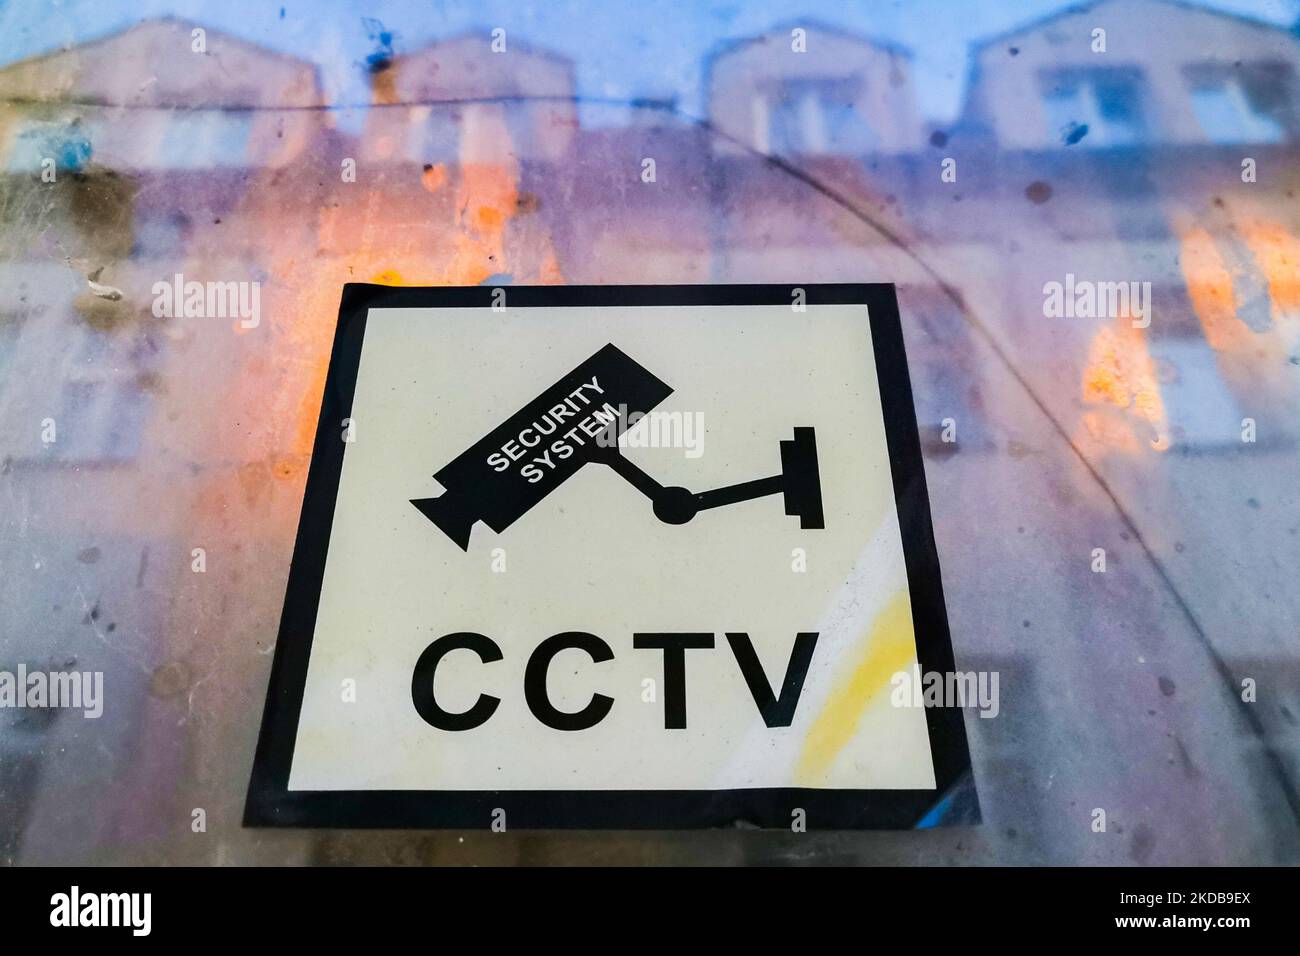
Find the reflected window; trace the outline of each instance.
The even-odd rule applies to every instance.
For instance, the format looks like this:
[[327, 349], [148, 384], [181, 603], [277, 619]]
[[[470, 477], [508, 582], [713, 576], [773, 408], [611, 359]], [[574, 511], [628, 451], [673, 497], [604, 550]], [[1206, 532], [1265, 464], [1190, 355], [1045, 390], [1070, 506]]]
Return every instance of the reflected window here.
[[254, 113], [250, 110], [235, 110], [227, 111], [213, 110], [178, 111], [170, 117], [158, 151], [157, 167], [168, 169], [190, 169], [220, 167], [236, 167], [246, 165]]
[[1200, 320], [1184, 285], [1155, 287], [1151, 302], [1151, 322], [1146, 334], [1152, 359], [1156, 364], [1161, 396], [1168, 422], [1178, 443], [1187, 448], [1202, 449], [1241, 447], [1239, 424], [1245, 411], [1241, 403], [1248, 395], [1238, 393], [1230, 378], [1224, 376], [1215, 353], [1208, 343]]
[[57, 171], [80, 172], [90, 160], [93, 148], [89, 132], [78, 119], [69, 122], [29, 121], [21, 123], [12, 140], [6, 167], [9, 172], [40, 172], [42, 161], [48, 158], [54, 160]]
[[157, 351], [150, 337], [131, 338], [82, 326], [65, 334], [72, 341], [61, 369], [54, 367], [50, 391], [30, 395], [34, 409], [53, 418], [57, 427], [56, 439], [34, 455], [28, 450], [21, 457], [39, 457], [71, 464], [108, 464], [134, 461], [141, 449], [143, 433], [153, 401], [153, 392], [149, 385]]
[[1189, 69], [1190, 98], [1198, 121], [1208, 141], [1218, 144], [1253, 143], [1280, 143], [1287, 139], [1287, 114], [1290, 107], [1290, 72], [1280, 65], [1262, 65], [1247, 69], [1228, 70], [1210, 64]]
[[178, 210], [151, 211], [139, 211], [135, 218], [134, 242], [132, 256], [138, 258], [176, 257], [182, 254], [191, 230], [191, 220], [186, 214]]
[[99, 356], [72, 368], [63, 386], [61, 406], [56, 420], [59, 425], [58, 441], [51, 447], [55, 457], [70, 462], [120, 462], [132, 460], [138, 454], [150, 396], [138, 387], [133, 368], [123, 368], [114, 362], [104, 341], [107, 335], [92, 332], [86, 335], [84, 355]]
[[446, 108], [417, 107], [412, 109], [409, 121], [406, 158], [417, 163], [455, 163], [458, 157], [459, 139], [458, 111]]
[[1102, 148], [1140, 144], [1146, 137], [1146, 120], [1143, 105], [1141, 76], [1136, 70], [1112, 69], [1066, 71], [1050, 74], [1044, 81], [1044, 101], [1052, 143], [1060, 145], [1078, 145], [1091, 148]]
[[861, 84], [852, 78], [800, 78], [782, 81], [770, 112], [769, 125], [769, 148], [773, 153], [787, 155], [831, 153], [845, 155], [855, 155], [871, 151], [879, 145], [879, 136], [855, 105], [861, 94]]

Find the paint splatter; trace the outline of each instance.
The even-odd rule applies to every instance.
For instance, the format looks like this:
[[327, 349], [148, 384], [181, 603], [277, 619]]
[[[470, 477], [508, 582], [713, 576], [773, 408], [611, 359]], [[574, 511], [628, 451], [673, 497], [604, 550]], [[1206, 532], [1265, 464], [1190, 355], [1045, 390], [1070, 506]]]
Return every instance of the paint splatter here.
[[1071, 122], [1062, 131], [1062, 141], [1064, 145], [1069, 146], [1077, 144], [1087, 135], [1089, 128], [1088, 124], [1083, 124], [1075, 122]]

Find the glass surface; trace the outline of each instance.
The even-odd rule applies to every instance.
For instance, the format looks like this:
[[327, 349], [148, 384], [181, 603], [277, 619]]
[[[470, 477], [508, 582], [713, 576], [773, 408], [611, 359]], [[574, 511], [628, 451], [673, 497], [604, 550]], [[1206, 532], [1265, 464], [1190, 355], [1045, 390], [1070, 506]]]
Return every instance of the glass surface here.
[[[310, 4], [16, 3], [0, 12], [0, 667], [103, 672], [103, 716], [48, 708], [0, 708], [0, 861], [30, 863], [397, 863], [776, 862], [1227, 864], [1300, 862], [1300, 203], [1300, 4], [1290, 0], [1211, 3], [1107, 0], [1079, 11], [1059, 2], [763, 3], [709, 7], [682, 3]], [[253, 830], [240, 826], [341, 288], [348, 281], [419, 285], [896, 282], [958, 668], [1000, 674], [999, 715], [965, 714], [984, 823], [911, 832], [465, 833]], [[184, 282], [217, 283], [187, 313]]]

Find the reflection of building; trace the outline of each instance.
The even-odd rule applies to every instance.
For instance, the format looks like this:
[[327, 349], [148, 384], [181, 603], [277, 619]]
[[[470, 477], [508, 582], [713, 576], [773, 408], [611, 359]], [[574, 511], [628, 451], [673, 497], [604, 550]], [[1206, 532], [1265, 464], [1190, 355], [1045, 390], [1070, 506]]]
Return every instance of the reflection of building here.
[[[40, 157], [54, 156], [62, 169], [79, 169], [88, 161], [123, 172], [156, 169], [175, 170], [275, 166], [297, 154], [314, 130], [311, 114], [259, 112], [261, 108], [313, 106], [321, 102], [316, 68], [312, 64], [236, 39], [204, 31], [202, 52], [196, 51], [195, 25], [173, 20], [152, 20], [102, 39], [14, 64], [0, 70], [0, 151], [10, 172], [38, 171]], [[166, 123], [158, 123], [160, 111], [170, 114]]]
[[363, 134], [349, 147], [357, 162], [356, 185], [332, 186], [320, 219], [321, 248], [349, 259], [364, 252], [365, 271], [354, 278], [413, 284], [475, 284], [494, 276], [517, 283], [557, 281], [559, 273], [533, 184], [554, 181], [556, 168], [567, 159], [578, 128], [572, 65], [567, 59], [507, 38], [503, 52], [485, 30], [387, 58], [371, 66], [372, 100]]
[[1139, 144], [1280, 143], [1300, 134], [1300, 111], [1296, 97], [1296, 62], [1300, 43], [1286, 31], [1253, 21], [1163, 0], [1108, 0], [1088, 6], [1073, 8], [983, 43], [977, 51], [965, 119], [988, 127], [1002, 149], [1056, 149], [1068, 144], [1090, 149]]
[[498, 44], [485, 32], [450, 39], [392, 59], [373, 71], [374, 107], [370, 112], [363, 154], [364, 159], [433, 164], [466, 161], [490, 162], [502, 157], [498, 151], [506, 143], [515, 158], [556, 160], [563, 155], [578, 125], [572, 61], [525, 45], [510, 37]]
[[780, 156], [885, 154], [913, 151], [922, 145], [922, 124], [916, 107], [909, 54], [894, 45], [852, 36], [830, 26], [803, 22], [729, 45], [710, 56], [705, 68], [710, 120], [720, 137], [714, 148], [724, 156], [747, 148]]
[[[760, 37], [729, 44], [708, 58], [705, 71], [714, 168], [711, 202], [720, 209], [721, 221], [714, 224], [714, 269], [748, 269], [751, 260], [770, 277], [787, 253], [813, 246], [825, 247], [826, 257], [817, 264], [832, 271], [839, 256], [856, 254], [845, 246], [846, 237], [863, 230], [865, 234], [850, 244], [885, 245], [883, 233], [864, 227], [830, 203], [806, 203], [806, 183], [760, 157], [774, 156], [780, 164], [793, 163], [812, 178], [832, 182], [847, 200], [872, 210], [872, 217], [892, 228], [899, 223], [890, 207], [908, 178], [909, 157], [921, 148], [923, 127], [912, 93], [911, 58], [895, 47], [848, 35], [820, 24], [780, 28]], [[817, 278], [803, 273], [803, 282]]]
[[[177, 613], [176, 598], [203, 578], [189, 571], [193, 548], [214, 546], [191, 507], [193, 490], [237, 460], [224, 386], [251, 357], [232, 317], [187, 320], [154, 315], [152, 286], [182, 273], [190, 280], [250, 283], [265, 279], [265, 202], [255, 198], [270, 181], [299, 162], [321, 133], [320, 94], [314, 65], [179, 21], [162, 20], [0, 69], [0, 205], [8, 212], [0, 237], [0, 285], [9, 293], [0, 309], [0, 470], [10, 499], [22, 503], [0, 529], [0, 564], [24, 576], [0, 596], [0, 618], [6, 622], [0, 670], [22, 663], [105, 671], [105, 715], [84, 728], [78, 715], [54, 714], [24, 759], [39, 783], [30, 796], [58, 794], [60, 799], [10, 807], [34, 842], [69, 839], [90, 846], [146, 831], [186, 758], [178, 739], [174, 676], [197, 664], [188, 637], [200, 632]], [[283, 218], [278, 228], [292, 235], [293, 218]], [[94, 740], [95, 747], [72, 747], [73, 739]]]
[[[964, 116], [947, 152], [960, 162], [967, 200], [956, 214], [935, 209], [926, 224], [935, 233], [1006, 243], [1034, 234], [1033, 254], [1012, 275], [1006, 303], [1025, 318], [1022, 333], [1041, 356], [1081, 382], [1080, 441], [1132, 451], [1151, 441], [1158, 447], [1239, 445], [1242, 418], [1295, 404], [1298, 394], [1286, 358], [1296, 347], [1300, 300], [1286, 264], [1300, 247], [1287, 193], [1297, 185], [1295, 144], [1300, 136], [1300, 100], [1296, 84], [1300, 41], [1283, 29], [1166, 0], [1110, 0], [1062, 12], [988, 41], [976, 49]], [[1107, 315], [1066, 323], [1027, 313], [1042, 287], [1069, 274], [1093, 281], [1148, 281], [1152, 288], [1150, 329], [1134, 332], [1129, 315]]]
[[[86, 464], [129, 460], [140, 453], [148, 389], [139, 382], [157, 382], [165, 332], [148, 326], [148, 288], [181, 267], [201, 234], [232, 213], [249, 185], [249, 170], [276, 169], [298, 159], [316, 133], [319, 116], [311, 111], [271, 111], [265, 107], [303, 107], [321, 103], [314, 66], [216, 33], [202, 38], [206, 52], [194, 52], [193, 26], [176, 21], [152, 21], [77, 48], [41, 56], [0, 70], [0, 155], [10, 202], [45, 202], [49, 209], [41, 244], [14, 248], [5, 267], [11, 274], [6, 286], [22, 289], [20, 314], [5, 324], [12, 360], [34, 377], [24, 388], [0, 395], [12, 415], [44, 409], [62, 424], [63, 439], [48, 446], [34, 430], [7, 434], [3, 452], [16, 460]], [[240, 240], [223, 239], [225, 272], [236, 271]], [[41, 395], [32, 381], [63, 388], [63, 396]], [[86, 281], [89, 275], [117, 292], [96, 295]], [[155, 63], [184, 61], [186, 70], [159, 71]], [[36, 372], [39, 362], [56, 363]], [[33, 407], [20, 412], [18, 400]]]

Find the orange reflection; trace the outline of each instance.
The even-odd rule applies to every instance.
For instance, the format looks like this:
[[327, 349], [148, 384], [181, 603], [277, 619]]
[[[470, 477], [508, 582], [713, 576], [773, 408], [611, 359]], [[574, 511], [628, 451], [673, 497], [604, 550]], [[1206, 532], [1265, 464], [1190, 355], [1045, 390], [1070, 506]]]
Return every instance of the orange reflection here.
[[[1217, 236], [1201, 226], [1189, 226], [1182, 235], [1180, 260], [1192, 306], [1209, 346], [1214, 350], [1221, 375], [1236, 394], [1285, 403], [1293, 403], [1295, 387], [1287, 357], [1300, 334], [1300, 242], [1281, 225], [1259, 216], [1240, 216], [1223, 236]], [[1262, 286], [1267, 296], [1267, 317], [1257, 316], [1253, 327], [1243, 320], [1243, 309], [1250, 308], [1249, 291]], [[1224, 254], [1225, 245], [1239, 240], [1251, 254], [1237, 265]]]
[[1082, 399], [1089, 408], [1082, 417], [1082, 439], [1101, 445], [1108, 451], [1135, 454], [1146, 448], [1165, 452], [1171, 443], [1164, 405], [1160, 392], [1155, 364], [1148, 349], [1145, 330], [1133, 327], [1132, 317], [1125, 313], [1099, 328], [1090, 345], [1082, 382]]
[[1237, 316], [1237, 307], [1232, 274], [1208, 230], [1200, 226], [1187, 229], [1181, 240], [1180, 262], [1193, 310], [1200, 323], [1207, 342], [1217, 352], [1232, 351], [1246, 347], [1251, 331]]
[[1277, 222], [1259, 219], [1237, 226], [1238, 232], [1251, 251], [1267, 282], [1273, 309], [1273, 319], [1276, 323], [1284, 314], [1289, 316], [1300, 310], [1300, 241]]

